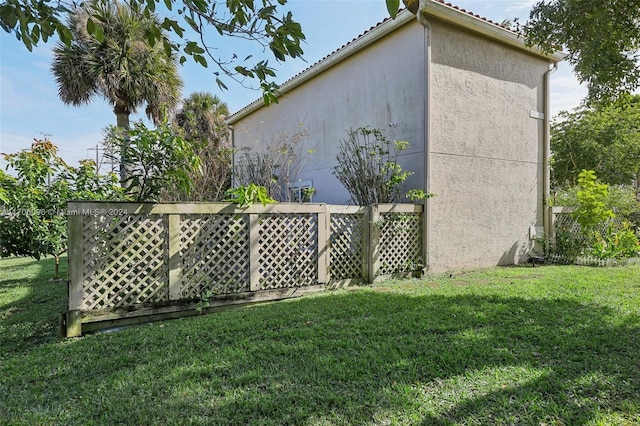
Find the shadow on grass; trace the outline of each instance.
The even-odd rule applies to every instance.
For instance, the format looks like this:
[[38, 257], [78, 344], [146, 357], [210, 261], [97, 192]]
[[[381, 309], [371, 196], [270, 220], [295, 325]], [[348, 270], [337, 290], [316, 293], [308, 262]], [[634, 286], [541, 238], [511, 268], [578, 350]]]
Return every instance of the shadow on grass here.
[[[65, 281], [53, 281], [55, 266], [54, 258], [38, 260], [27, 258], [0, 259], [0, 360], [4, 357], [31, 349], [36, 345], [57, 340], [59, 327], [60, 313], [66, 309], [67, 299], [67, 285]], [[66, 277], [66, 256], [61, 261], [61, 275]]]
[[532, 300], [515, 297], [428, 294], [416, 296], [368, 291], [345, 292], [241, 309], [207, 316], [145, 326], [34, 348], [28, 355], [5, 360], [0, 372], [4, 378], [0, 390], [6, 397], [0, 406], [5, 420], [84, 423], [309, 424], [585, 424], [593, 420], [622, 419], [637, 422], [640, 408], [640, 322], [637, 317], [619, 315], [611, 309], [562, 300]]

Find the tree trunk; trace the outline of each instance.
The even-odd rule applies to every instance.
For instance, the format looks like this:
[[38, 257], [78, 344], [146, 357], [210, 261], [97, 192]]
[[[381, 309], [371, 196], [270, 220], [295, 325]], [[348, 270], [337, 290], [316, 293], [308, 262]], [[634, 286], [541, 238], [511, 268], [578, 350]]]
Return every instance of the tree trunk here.
[[[128, 132], [130, 128], [130, 122], [129, 118], [130, 112], [126, 107], [116, 105], [114, 108], [114, 112], [116, 115], [116, 119], [117, 127], [124, 129], [125, 132], [124, 137], [128, 144]], [[120, 157], [120, 180], [121, 184], [125, 189], [128, 185], [128, 181], [131, 175], [131, 169], [127, 163], [123, 150], [121, 148]]]
[[58, 254], [54, 255], [55, 263], [54, 280], [59, 280], [60, 278], [59, 269], [60, 263], [60, 259]]

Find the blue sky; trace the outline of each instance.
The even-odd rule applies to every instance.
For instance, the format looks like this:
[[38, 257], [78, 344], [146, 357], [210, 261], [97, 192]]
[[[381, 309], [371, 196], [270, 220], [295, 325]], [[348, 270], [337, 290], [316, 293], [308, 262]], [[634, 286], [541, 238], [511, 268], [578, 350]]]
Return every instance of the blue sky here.
[[[95, 157], [95, 151], [90, 151], [102, 138], [102, 132], [105, 127], [115, 123], [115, 116], [107, 103], [100, 98], [87, 106], [75, 107], [65, 105], [58, 99], [56, 86], [50, 70], [52, 42], [40, 45], [30, 52], [12, 35], [0, 30], [0, 152], [9, 153], [28, 148], [33, 140], [47, 134], [60, 149], [60, 154], [69, 164], [76, 164], [79, 159]], [[301, 25], [306, 37], [304, 60], [292, 60], [280, 64], [273, 59], [268, 62], [278, 70], [277, 82], [284, 82], [318, 60], [337, 49], [388, 16], [384, 0], [289, 0], [286, 7], [291, 9], [294, 17]], [[184, 98], [194, 91], [206, 91], [218, 95], [234, 112], [261, 96], [259, 92], [244, 88], [232, 81], [226, 81], [230, 90], [222, 91], [216, 86], [213, 66], [206, 69], [189, 61], [180, 69], [185, 85], [183, 91]], [[456, 5], [498, 22], [516, 17], [525, 20], [535, 0], [468, 0], [452, 2]], [[560, 64], [559, 71], [552, 76], [552, 114], [575, 107], [586, 94], [586, 89], [578, 84], [568, 64]], [[226, 38], [219, 49], [219, 55], [229, 57], [236, 52], [240, 58], [252, 53], [256, 58], [263, 54], [261, 46]], [[0, 167], [5, 168], [4, 160], [0, 160]]]

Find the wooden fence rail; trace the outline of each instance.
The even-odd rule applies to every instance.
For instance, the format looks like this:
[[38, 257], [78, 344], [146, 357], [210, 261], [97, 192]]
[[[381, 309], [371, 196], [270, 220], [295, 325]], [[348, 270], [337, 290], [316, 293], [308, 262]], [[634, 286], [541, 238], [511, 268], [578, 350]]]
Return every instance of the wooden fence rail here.
[[287, 298], [335, 286], [374, 280], [392, 275], [420, 272], [424, 264], [422, 224], [422, 206], [409, 204], [383, 204], [366, 207], [317, 204], [292, 204], [254, 205], [244, 208], [225, 203], [168, 204], [71, 202], [68, 206], [69, 248], [69, 301], [63, 327], [68, 337], [107, 327], [194, 314], [197, 307], [211, 310], [229, 305]]

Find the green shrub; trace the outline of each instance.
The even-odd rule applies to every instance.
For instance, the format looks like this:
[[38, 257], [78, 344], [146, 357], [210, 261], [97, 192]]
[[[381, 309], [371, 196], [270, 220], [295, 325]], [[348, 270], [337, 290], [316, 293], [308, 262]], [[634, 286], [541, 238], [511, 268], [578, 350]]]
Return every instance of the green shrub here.
[[597, 178], [593, 170], [584, 170], [580, 173], [578, 181], [580, 189], [576, 193], [578, 203], [578, 207], [572, 214], [574, 218], [580, 225], [585, 234], [593, 232], [594, 227], [608, 219], [616, 216], [611, 209], [607, 208], [606, 201], [608, 194], [608, 185], [598, 182]]
[[640, 244], [637, 236], [630, 223], [626, 221], [619, 225], [608, 224], [605, 231], [601, 235], [597, 235], [595, 241], [592, 246], [591, 254], [596, 257], [601, 259], [624, 258], [637, 257], [640, 253]]
[[75, 200], [119, 200], [125, 197], [116, 175], [97, 175], [96, 164], [90, 160], [82, 160], [78, 167], [71, 167], [59, 156], [57, 147], [46, 137], [42, 140], [35, 140], [30, 149], [11, 154], [3, 154], [8, 170], [13, 170], [16, 176], [0, 170], [0, 256], [30, 256], [38, 260], [47, 255], [53, 255], [56, 260], [56, 279], [58, 275], [59, 258], [67, 249], [68, 240], [67, 229], [67, 202]]
[[[398, 161], [399, 154], [408, 149], [410, 145], [408, 141], [391, 141], [384, 136], [382, 130], [364, 127], [348, 131], [348, 138], [340, 142], [338, 154], [336, 158], [336, 165], [333, 169], [333, 173], [348, 191], [354, 203], [364, 206], [373, 204], [397, 202], [403, 195], [401, 189], [405, 182], [413, 173], [402, 168]], [[406, 197], [412, 201], [423, 200], [433, 196], [422, 190], [414, 189], [406, 192]]]
[[227, 197], [226, 201], [232, 202], [237, 204], [241, 207], [248, 207], [257, 202], [259, 202], [264, 206], [269, 203], [276, 203], [277, 201], [269, 197], [267, 189], [263, 186], [260, 186], [253, 183], [236, 187], [228, 190], [227, 193]]
[[583, 170], [579, 177], [579, 185], [562, 192], [556, 197], [555, 204], [571, 207], [575, 207], [572, 217], [580, 226], [579, 232], [569, 223], [557, 223], [556, 228], [556, 240], [551, 252], [567, 259], [576, 259], [582, 256], [591, 256], [601, 259], [615, 259], [635, 257], [640, 254], [638, 239], [633, 223], [626, 219], [632, 217], [638, 210], [638, 204], [635, 194], [630, 188], [622, 187], [611, 187], [598, 181], [594, 172], [590, 170]]
[[[606, 208], [612, 210], [616, 217], [623, 217], [627, 218], [636, 214], [640, 209], [640, 205], [633, 188], [628, 186], [609, 186], [607, 190], [607, 195], [604, 200]], [[580, 185], [568, 188], [557, 191], [552, 202], [552, 206], [578, 207], [579, 203], [577, 193], [581, 190]]]

